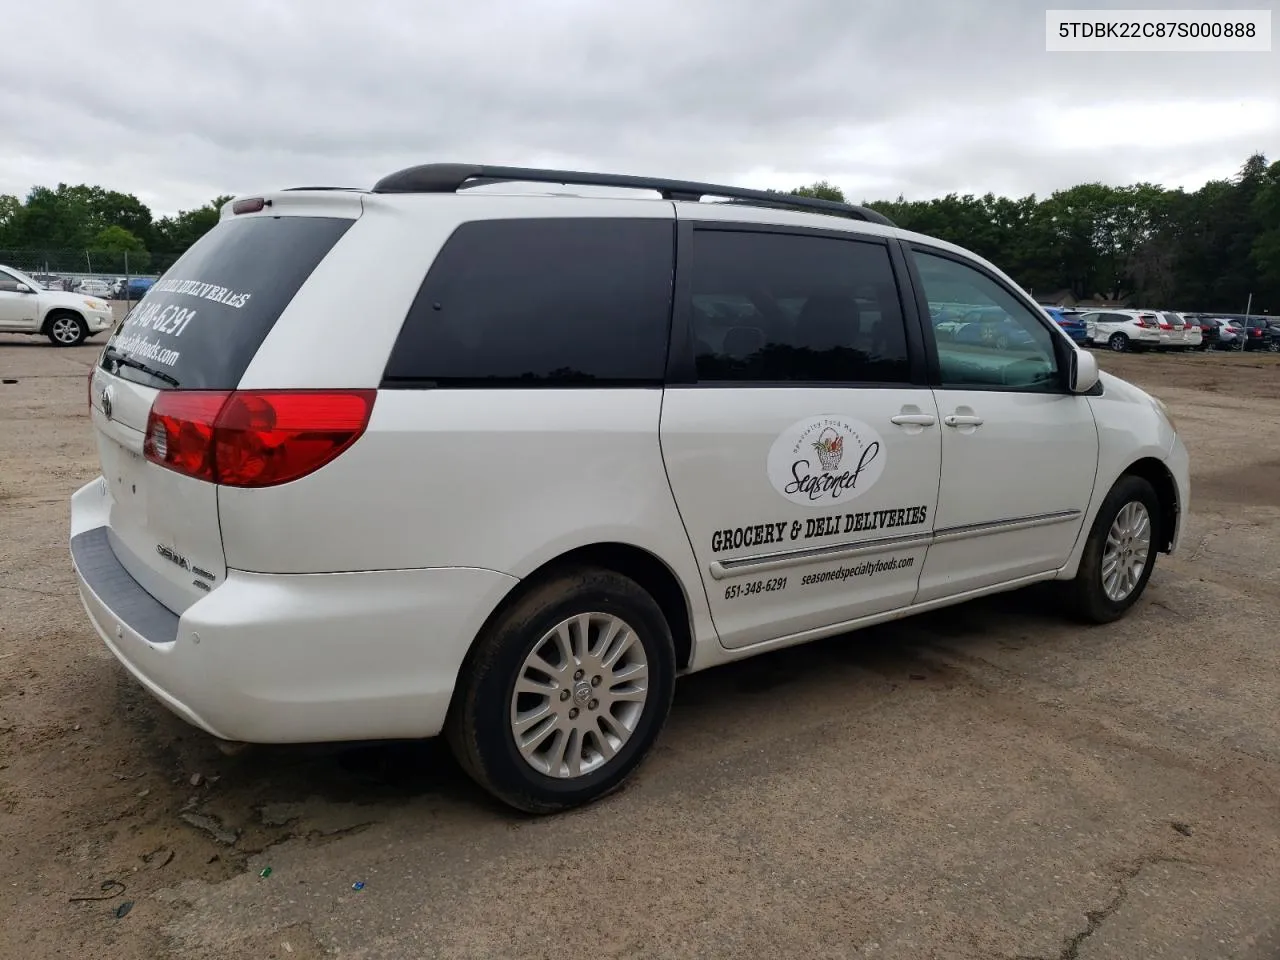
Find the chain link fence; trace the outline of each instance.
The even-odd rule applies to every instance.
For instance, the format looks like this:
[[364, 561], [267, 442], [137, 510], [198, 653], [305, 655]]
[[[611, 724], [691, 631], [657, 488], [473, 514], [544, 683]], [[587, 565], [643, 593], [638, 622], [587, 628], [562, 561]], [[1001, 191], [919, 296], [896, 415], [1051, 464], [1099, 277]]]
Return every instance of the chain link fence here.
[[0, 264], [24, 272], [48, 289], [74, 291], [89, 281], [95, 293], [102, 294], [100, 283], [123, 290], [127, 283], [136, 296], [138, 288], [157, 279], [179, 256], [116, 251], [19, 249], [15, 250], [0, 249]]

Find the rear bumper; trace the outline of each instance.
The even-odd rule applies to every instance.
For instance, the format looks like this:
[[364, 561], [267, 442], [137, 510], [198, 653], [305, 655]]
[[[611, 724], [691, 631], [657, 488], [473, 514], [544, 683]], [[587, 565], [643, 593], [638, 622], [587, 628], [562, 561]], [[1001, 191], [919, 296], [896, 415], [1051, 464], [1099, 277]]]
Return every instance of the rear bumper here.
[[96, 511], [103, 497], [98, 480], [77, 491], [72, 500], [72, 553], [81, 597], [91, 622], [107, 647], [153, 696], [185, 720], [219, 738], [246, 742], [277, 743], [427, 737], [441, 732], [462, 658], [490, 612], [517, 581], [502, 573], [466, 567], [328, 574], [262, 574], [228, 571], [225, 582], [178, 616], [162, 607], [115, 562]]

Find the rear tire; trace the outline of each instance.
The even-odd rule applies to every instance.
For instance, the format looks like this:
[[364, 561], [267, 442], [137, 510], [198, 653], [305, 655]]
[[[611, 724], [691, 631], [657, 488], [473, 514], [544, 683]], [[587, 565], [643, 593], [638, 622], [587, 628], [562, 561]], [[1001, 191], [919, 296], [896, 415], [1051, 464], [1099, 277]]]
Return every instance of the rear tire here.
[[1084, 622], [1096, 624], [1108, 623], [1122, 617], [1141, 597], [1152, 573], [1160, 536], [1159, 524], [1161, 515], [1158, 498], [1152, 485], [1141, 477], [1126, 475], [1118, 480], [1102, 503], [1087, 539], [1076, 577], [1066, 585], [1066, 599], [1070, 613]]
[[46, 322], [45, 332], [50, 341], [54, 346], [63, 347], [77, 346], [88, 337], [88, 329], [83, 319], [73, 313], [63, 312], [52, 315]]
[[610, 570], [577, 567], [556, 573], [524, 595], [484, 630], [461, 675], [444, 731], [460, 766], [483, 788], [511, 807], [530, 813], [551, 813], [594, 801], [620, 787], [639, 765], [661, 730], [671, 707], [676, 661], [670, 627], [654, 599], [634, 581]]
[[1108, 339], [1108, 345], [1111, 350], [1115, 352], [1128, 352], [1130, 348], [1128, 337], [1122, 333], [1115, 333]]

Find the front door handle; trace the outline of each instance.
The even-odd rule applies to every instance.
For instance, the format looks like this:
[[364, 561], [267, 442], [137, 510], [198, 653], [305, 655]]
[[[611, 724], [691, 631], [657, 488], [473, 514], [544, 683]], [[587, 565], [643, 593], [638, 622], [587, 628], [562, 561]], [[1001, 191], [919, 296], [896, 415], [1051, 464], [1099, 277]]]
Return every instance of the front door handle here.
[[936, 424], [936, 417], [929, 414], [917, 413], [919, 414], [901, 414], [890, 417], [891, 422], [897, 425], [907, 425], [930, 426]]
[[950, 427], [978, 426], [982, 425], [983, 421], [981, 417], [973, 415], [949, 415], [944, 418], [943, 422]]

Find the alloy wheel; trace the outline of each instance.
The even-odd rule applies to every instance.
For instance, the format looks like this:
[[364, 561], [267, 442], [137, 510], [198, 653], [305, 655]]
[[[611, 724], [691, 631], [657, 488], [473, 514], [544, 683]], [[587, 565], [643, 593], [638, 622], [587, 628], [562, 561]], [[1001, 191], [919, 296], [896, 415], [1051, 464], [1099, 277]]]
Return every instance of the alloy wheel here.
[[80, 339], [80, 331], [79, 324], [76, 320], [66, 317], [59, 317], [53, 321], [50, 329], [55, 339], [64, 344], [74, 344]]
[[632, 736], [642, 716], [649, 690], [649, 666], [643, 645], [632, 628], [620, 618], [606, 613], [584, 613], [563, 621], [549, 631], [532, 647], [518, 674], [510, 705], [510, 729], [518, 752], [531, 767], [544, 775], [562, 779], [579, 777], [599, 769], [615, 757]]
[[1133, 591], [1141, 579], [1148, 561], [1151, 539], [1151, 521], [1146, 505], [1136, 500], [1128, 503], [1119, 511], [1108, 532], [1104, 547], [1101, 570], [1104, 591], [1110, 600], [1117, 603], [1126, 599]]

